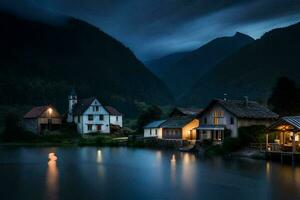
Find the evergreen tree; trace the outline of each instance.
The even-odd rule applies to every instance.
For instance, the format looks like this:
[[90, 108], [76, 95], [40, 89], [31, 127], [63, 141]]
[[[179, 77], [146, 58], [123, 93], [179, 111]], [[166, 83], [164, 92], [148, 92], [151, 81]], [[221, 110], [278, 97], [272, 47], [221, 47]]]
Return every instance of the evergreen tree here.
[[139, 133], [142, 133], [143, 131], [143, 127], [152, 121], [161, 119], [162, 111], [158, 106], [152, 105], [153, 106], [149, 106], [146, 110], [142, 112], [138, 119], [137, 124], [137, 128]]
[[296, 83], [292, 80], [286, 77], [281, 77], [277, 82], [277, 83], [273, 89], [273, 91], [268, 101], [268, 104], [272, 107], [273, 111], [277, 113], [282, 116], [291, 115], [299, 115], [300, 113], [300, 89], [296, 87]]

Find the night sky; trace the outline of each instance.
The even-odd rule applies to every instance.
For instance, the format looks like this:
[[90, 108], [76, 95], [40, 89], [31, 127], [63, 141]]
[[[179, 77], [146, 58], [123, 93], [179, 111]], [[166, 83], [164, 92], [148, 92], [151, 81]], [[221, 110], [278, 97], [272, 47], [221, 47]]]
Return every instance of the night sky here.
[[50, 23], [59, 23], [64, 22], [64, 18], [60, 15], [69, 15], [89, 22], [97, 26], [104, 31], [122, 42], [127, 46], [134, 51], [138, 58], [144, 61], [175, 52], [182, 51], [192, 50], [217, 37], [233, 35], [237, 31], [247, 34], [255, 38], [259, 37], [265, 32], [274, 28], [279, 27], [286, 26], [294, 23], [300, 21], [300, 0], [0, 0], [0, 8], [11, 11], [31, 19], [46, 21]]

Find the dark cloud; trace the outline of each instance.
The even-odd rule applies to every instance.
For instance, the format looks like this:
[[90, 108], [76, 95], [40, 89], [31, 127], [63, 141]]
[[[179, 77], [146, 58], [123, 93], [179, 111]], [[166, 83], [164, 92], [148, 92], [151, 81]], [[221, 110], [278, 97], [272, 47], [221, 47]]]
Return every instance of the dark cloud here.
[[[285, 26], [297, 22], [300, 18], [300, 0], [22, 0], [0, 0], [10, 2], [6, 7], [11, 9], [20, 11], [20, 7], [29, 5], [32, 7], [26, 9], [25, 15], [37, 18], [47, 19], [46, 14], [47, 12], [70, 15], [87, 21], [99, 27], [106, 32], [115, 37], [131, 48], [142, 61], [174, 52], [194, 49], [216, 37], [233, 34], [237, 31], [243, 32], [256, 38], [261, 36], [264, 32], [276, 27]], [[32, 9], [39, 10], [34, 16], [31, 11]]]

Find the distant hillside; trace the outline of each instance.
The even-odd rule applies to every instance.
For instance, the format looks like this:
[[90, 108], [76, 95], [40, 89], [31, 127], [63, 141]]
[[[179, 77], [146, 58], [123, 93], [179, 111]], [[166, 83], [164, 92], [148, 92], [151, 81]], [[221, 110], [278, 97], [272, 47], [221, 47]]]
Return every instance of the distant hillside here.
[[48, 24], [26, 20], [6, 13], [0, 13], [0, 24], [1, 28], [0, 35], [0, 94], [1, 92], [0, 104], [24, 104], [37, 105], [50, 103], [55, 105], [64, 110], [67, 104], [67, 96], [71, 87], [75, 85], [80, 97], [97, 96], [106, 104], [112, 104], [127, 115], [131, 115], [136, 112], [136, 102], [140, 101], [157, 104], [168, 104], [172, 103], [172, 96], [164, 84], [143, 65], [135, 56], [131, 51], [119, 42], [95, 27], [82, 21], [76, 19], [70, 18], [66, 24], [58, 25]]
[[151, 60], [147, 62], [145, 62], [145, 64], [149, 70], [153, 72], [154, 74], [160, 78], [164, 78], [161, 76], [168, 73], [170, 69], [169, 70], [169, 66], [174, 64], [184, 57], [184, 56], [188, 54], [190, 52], [177, 52], [179, 53], [175, 53], [159, 58], [160, 59]]
[[214, 97], [222, 97], [224, 93], [227, 93], [229, 98], [239, 98], [242, 96], [248, 96], [252, 99], [257, 98], [261, 100], [266, 100], [270, 94], [271, 90], [279, 76], [286, 76], [297, 81], [299, 84], [300, 76], [300, 23], [284, 28], [273, 30], [267, 33], [260, 39], [245, 47], [219, 64], [212, 70], [205, 74], [185, 96], [181, 99], [181, 103], [194, 105], [195, 104], [204, 104]]
[[214, 67], [218, 63], [222, 61], [225, 58], [231, 55], [242, 47], [254, 41], [254, 39], [246, 35], [237, 32], [234, 36], [230, 37], [223, 37], [215, 39], [201, 47], [195, 50], [185, 54], [184, 56], [178, 59], [175, 63], [168, 65], [165, 69], [161, 71], [161, 75], [159, 76], [167, 85], [171, 90], [176, 97], [179, 97], [196, 83], [203, 74]]

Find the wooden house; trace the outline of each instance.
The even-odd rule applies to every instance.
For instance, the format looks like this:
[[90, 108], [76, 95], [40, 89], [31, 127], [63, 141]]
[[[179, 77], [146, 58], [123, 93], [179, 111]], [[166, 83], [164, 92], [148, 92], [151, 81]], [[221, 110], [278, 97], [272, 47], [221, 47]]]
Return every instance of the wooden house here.
[[162, 139], [181, 140], [195, 140], [196, 138], [196, 129], [199, 125], [199, 120], [194, 117], [196, 116], [185, 116], [181, 117], [173, 117], [168, 119], [160, 126], [162, 129]]
[[267, 108], [261, 105], [254, 101], [249, 101], [247, 97], [243, 100], [226, 100], [216, 99], [211, 102], [198, 116], [202, 124], [197, 128], [197, 139], [201, 141], [206, 140], [211, 140], [215, 143], [221, 143], [223, 140], [225, 131], [229, 132], [230, 137], [238, 137], [238, 129], [241, 127], [246, 127], [256, 125], [261, 125], [268, 126], [274, 122], [278, 117], [278, 115]]
[[154, 121], [150, 123], [145, 126], [144, 127], [144, 137], [147, 138], [152, 137], [156, 137], [160, 139], [162, 139], [162, 129], [161, 125], [165, 122], [167, 121], [165, 120], [156, 120], [158, 121]]
[[53, 130], [57, 129], [61, 126], [62, 122], [62, 117], [54, 107], [50, 105], [46, 106], [41, 106], [32, 108], [29, 112], [24, 115], [23, 120], [23, 127], [27, 130], [37, 134], [42, 134], [44, 130]]
[[[283, 117], [278, 120], [272, 124], [267, 128], [266, 139], [266, 143], [267, 151], [274, 152], [294, 152], [292, 153], [300, 152], [300, 116], [286, 116], [288, 117]], [[274, 141], [270, 141], [270, 135], [273, 134]]]

